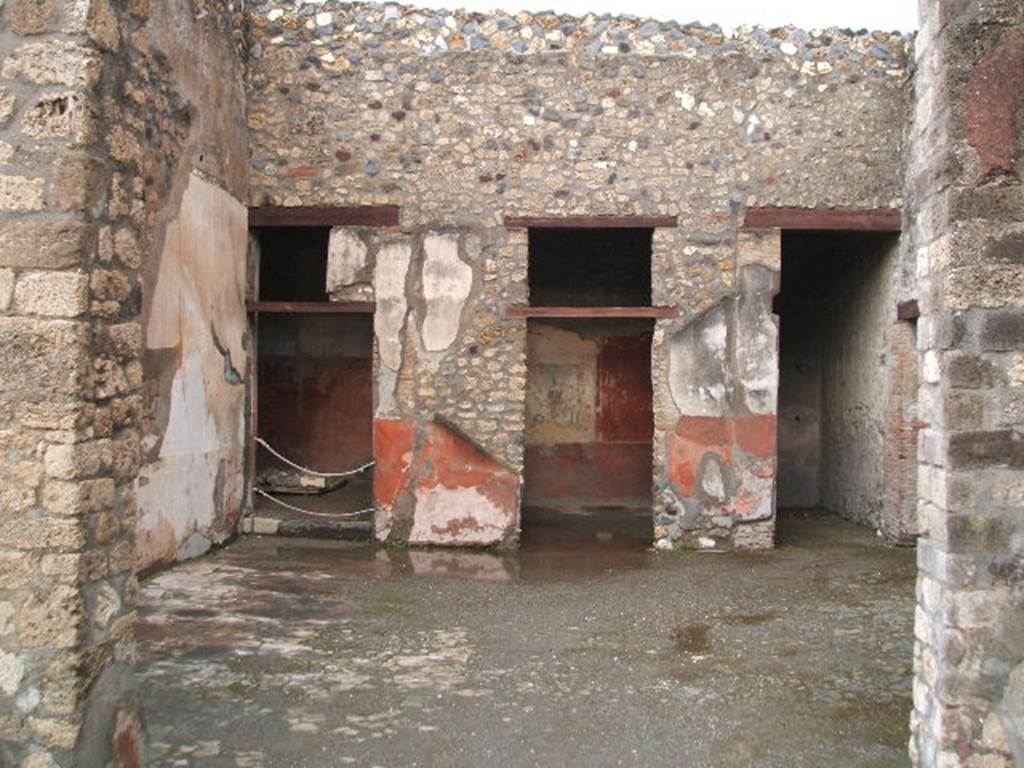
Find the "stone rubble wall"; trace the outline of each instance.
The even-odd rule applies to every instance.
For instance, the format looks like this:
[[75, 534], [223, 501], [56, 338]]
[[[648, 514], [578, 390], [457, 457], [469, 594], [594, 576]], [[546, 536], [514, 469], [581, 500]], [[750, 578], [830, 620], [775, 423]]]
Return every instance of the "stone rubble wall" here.
[[[246, 198], [245, 147], [203, 146], [194, 159], [192, 137], [208, 116], [187, 85], [224, 74], [213, 69], [182, 75], [182, 60], [209, 63], [214, 48], [236, 63], [236, 77], [223, 80], [241, 96], [241, 71], [222, 9], [181, 0], [165, 4], [15, 0], [0, 7], [0, 324], [6, 344], [0, 388], [0, 432], [4, 441], [0, 541], [0, 764], [28, 768], [77, 765], [142, 764], [142, 728], [133, 682], [138, 503], [135, 479], [143, 461], [147, 419], [161, 404], [151, 391], [142, 314], [166, 223], [171, 219], [193, 164], [211, 178], [223, 178], [238, 200]], [[224, 154], [234, 155], [234, 170], [221, 175]], [[235, 122], [244, 136], [244, 120], [228, 115], [212, 121]]]
[[[677, 215], [679, 228], [656, 231], [653, 258], [654, 304], [680, 307], [679, 320], [659, 321], [654, 352], [656, 497], [665, 541], [718, 547], [771, 545], [774, 447], [763, 440], [774, 424], [775, 326], [770, 312], [778, 265], [737, 267], [737, 240], [745, 206], [892, 207], [901, 205], [902, 132], [906, 117], [908, 39], [891, 34], [744, 29], [729, 38], [714, 28], [609, 18], [522, 14], [512, 17], [418, 10], [393, 4], [351, 5], [330, 1], [316, 4], [266, 3], [249, 9], [249, 113], [252, 204], [277, 206], [395, 204], [401, 206], [401, 239], [416, 239], [426, 231], [459, 231], [467, 253], [481, 251], [466, 306], [474, 308], [458, 342], [439, 353], [423, 346], [422, 331], [432, 329], [409, 292], [419, 291], [418, 255], [395, 243], [387, 257], [409, 280], [391, 274], [385, 298], [377, 284], [378, 342], [384, 360], [380, 409], [393, 411], [392, 396], [413, 414], [441, 416], [516, 474], [522, 472], [525, 321], [504, 318], [507, 306], [526, 303], [526, 232], [503, 229], [504, 216]], [[689, 371], [668, 368], [691, 324], [707, 322], [725, 316], [729, 349], [712, 361], [731, 389], [715, 416], [726, 420], [708, 445], [675, 446], [680, 416], [706, 416], [682, 410], [670, 395], [692, 384]], [[668, 480], [683, 464], [723, 458], [718, 479], [707, 478], [717, 502]], [[368, 295], [367, 275], [360, 287], [342, 293], [350, 298]], [[736, 535], [728, 522], [763, 523]], [[765, 394], [752, 409], [745, 387]]]
[[924, 4], [917, 56], [916, 109], [911, 133], [907, 188], [910, 228], [905, 239], [906, 252], [916, 263], [922, 313], [918, 324], [921, 379], [918, 487], [920, 536], [911, 753], [915, 765], [1007, 767], [1024, 764], [1024, 438], [1024, 183], [1024, 6], [1014, 0], [974, 3], [939, 0]]
[[881, 33], [850, 36], [836, 30], [813, 35], [792, 29], [744, 31], [732, 39], [704, 27], [672, 27], [682, 37], [662, 53], [642, 54], [625, 43], [613, 53], [592, 53], [567, 43], [517, 54], [511, 44], [532, 27], [611, 27], [604, 35], [639, 35], [640, 22], [524, 15], [513, 31], [495, 33], [489, 46], [476, 50], [420, 48], [415, 42], [426, 27], [455, 28], [498, 25], [499, 21], [472, 14], [443, 15], [392, 4], [377, 6], [329, 2], [317, 4], [268, 3], [251, 8], [249, 86], [253, 204], [289, 205], [398, 203], [402, 207], [402, 226], [497, 226], [505, 214], [681, 214], [684, 245], [730, 247], [732, 225], [744, 205], [891, 206], [900, 203], [901, 133], [905, 119], [908, 39]]

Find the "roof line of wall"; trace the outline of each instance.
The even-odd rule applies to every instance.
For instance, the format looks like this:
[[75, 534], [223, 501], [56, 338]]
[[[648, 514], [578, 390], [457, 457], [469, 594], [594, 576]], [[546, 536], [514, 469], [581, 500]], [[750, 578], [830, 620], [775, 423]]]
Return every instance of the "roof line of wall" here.
[[827, 69], [841, 59], [862, 61], [865, 68], [891, 72], [905, 68], [913, 37], [899, 32], [874, 32], [833, 29], [808, 31], [789, 26], [776, 28], [740, 27], [727, 35], [718, 26], [631, 17], [589, 14], [581, 17], [550, 12], [505, 14], [424, 9], [395, 3], [348, 3], [337, 0], [320, 1], [272, 0], [250, 8], [249, 15], [261, 34], [275, 44], [304, 43], [321, 40], [329, 63], [357, 47], [368, 53], [400, 51], [430, 55], [454, 51], [471, 52], [503, 51], [515, 54], [556, 53], [674, 55], [691, 58], [734, 52], [790, 59], [796, 69]]

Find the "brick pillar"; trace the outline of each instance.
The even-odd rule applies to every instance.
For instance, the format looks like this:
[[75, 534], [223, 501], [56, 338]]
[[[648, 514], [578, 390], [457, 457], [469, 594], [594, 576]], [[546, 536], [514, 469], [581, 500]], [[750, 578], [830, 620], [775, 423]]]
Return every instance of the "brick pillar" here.
[[1021, 183], [1024, 115], [1024, 7], [1018, 2], [966, 3], [959, 0], [922, 2], [922, 29], [917, 43], [916, 108], [911, 133], [907, 184], [908, 244], [916, 257], [922, 314], [917, 329], [921, 364], [920, 413], [924, 424], [918, 447], [919, 570], [911, 753], [916, 766], [1007, 766], [1024, 764], [1021, 744], [1024, 713], [1024, 538], [1024, 228], [1024, 188]]

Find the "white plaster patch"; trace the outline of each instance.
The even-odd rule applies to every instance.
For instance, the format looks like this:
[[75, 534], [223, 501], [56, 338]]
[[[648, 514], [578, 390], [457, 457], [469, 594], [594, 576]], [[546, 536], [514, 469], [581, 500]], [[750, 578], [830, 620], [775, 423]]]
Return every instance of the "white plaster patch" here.
[[392, 416], [396, 414], [395, 392], [398, 376], [397, 372], [382, 365], [377, 373], [376, 380], [377, 393], [375, 413], [377, 417]]
[[29, 713], [35, 710], [41, 702], [41, 691], [36, 687], [30, 687], [17, 697], [16, 704], [19, 711], [23, 713]]
[[178, 549], [197, 529], [213, 540], [221, 540], [228, 532], [214, 527], [241, 507], [244, 500], [245, 389], [241, 382], [248, 368], [248, 353], [242, 344], [249, 328], [245, 308], [246, 262], [249, 245], [246, 209], [226, 191], [193, 175], [186, 185], [176, 217], [168, 224], [155, 285], [152, 289], [146, 332], [146, 349], [175, 349], [181, 360], [168, 391], [160, 393], [169, 418], [162, 434], [156, 429], [141, 436], [147, 452], [160, 443], [159, 455], [141, 468], [136, 486], [139, 505], [137, 563], [139, 568], [178, 557]]
[[386, 542], [390, 533], [393, 521], [392, 508], [378, 503], [374, 516], [374, 531], [375, 539], [380, 542]]
[[726, 493], [725, 484], [720, 465], [717, 461], [709, 461], [703, 471], [701, 481], [702, 488], [707, 495], [720, 503], [726, 499]]
[[456, 236], [431, 234], [424, 239], [423, 294], [427, 305], [421, 331], [424, 349], [434, 352], [446, 350], [457, 338], [461, 321], [461, 315], [472, 288], [473, 274], [472, 268], [460, 259], [458, 249], [458, 240]]
[[384, 366], [394, 372], [399, 370], [402, 357], [402, 332], [408, 307], [405, 286], [412, 255], [410, 242], [404, 241], [388, 243], [382, 246], [377, 255], [374, 274], [376, 309], [374, 317], [374, 329], [381, 361]]
[[[177, 373], [171, 387], [169, 418], [158, 461], [141, 468], [136, 488], [140, 512], [139, 524], [140, 548], [145, 552], [149, 543], [147, 533], [160, 548], [171, 542], [176, 546], [185, 540], [194, 530], [209, 527], [216, 517], [215, 500], [216, 480], [221, 442], [213, 415], [214, 403], [209, 403], [201, 356], [197, 351], [189, 356]], [[146, 552], [150, 556], [173, 557], [177, 552]], [[167, 533], [172, 534], [172, 541], [163, 541]]]
[[671, 338], [669, 345], [669, 387], [672, 399], [680, 414], [699, 416], [720, 416], [725, 414], [727, 392], [725, 364], [727, 333], [725, 313], [717, 308], [701, 319], [702, 328], [689, 328], [683, 333]]
[[0, 691], [9, 696], [14, 695], [17, 691], [24, 673], [24, 665], [21, 659], [14, 654], [0, 650]]
[[451, 489], [440, 485], [433, 488], [417, 490], [413, 526], [409, 539], [409, 544], [456, 545], [481, 546], [494, 544], [502, 540], [509, 527], [510, 521], [508, 512], [497, 506], [477, 489], [472, 487]]
[[354, 284], [359, 281], [361, 274], [367, 265], [368, 248], [358, 234], [344, 227], [336, 227], [331, 230], [329, 238], [326, 289], [329, 293]]
[[925, 382], [931, 384], [939, 383], [941, 379], [941, 368], [938, 356], [934, 350], [927, 350], [923, 357], [922, 375]]
[[701, 339], [708, 350], [720, 355], [724, 356], [726, 348], [727, 336], [727, 328], [724, 321], [706, 327], [702, 330]]
[[759, 327], [751, 333], [740, 333], [744, 341], [737, 353], [740, 379], [743, 385], [744, 402], [750, 413], [766, 415], [775, 414], [777, 406], [778, 375], [777, 354], [777, 329], [774, 319], [769, 316], [762, 316]]
[[110, 584], [103, 584], [99, 589], [97, 593], [97, 604], [92, 616], [95, 626], [100, 629], [106, 628], [109, 624], [111, 620], [120, 610], [122, 605], [120, 597], [115, 589]]

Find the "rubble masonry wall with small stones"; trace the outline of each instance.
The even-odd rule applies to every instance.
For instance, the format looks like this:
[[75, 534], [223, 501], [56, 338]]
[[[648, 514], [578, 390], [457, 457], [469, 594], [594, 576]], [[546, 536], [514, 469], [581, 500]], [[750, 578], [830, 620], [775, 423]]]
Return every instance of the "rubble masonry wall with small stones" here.
[[[503, 316], [509, 305], [528, 303], [526, 277], [527, 232], [504, 229], [504, 216], [678, 215], [678, 227], [656, 230], [653, 257], [653, 304], [679, 306], [680, 319], [658, 321], [652, 358], [655, 395], [655, 493], [663, 542], [696, 546], [766, 546], [771, 541], [774, 446], [765, 442], [774, 429], [777, 368], [771, 298], [777, 289], [778, 241], [774, 258], [749, 238], [755, 256], [740, 255], [739, 231], [746, 206], [887, 208], [901, 205], [902, 138], [906, 117], [908, 39], [888, 34], [746, 29], [729, 38], [711, 28], [617, 18], [540, 15], [490, 16], [417, 10], [397, 5], [300, 4], [270, 2], [249, 9], [249, 115], [252, 205], [286, 206], [398, 204], [402, 231], [388, 236], [418, 242], [434, 231], [459, 239], [461, 257], [470, 267], [467, 295], [459, 302], [458, 333], [441, 348], [427, 350], [423, 342], [422, 248], [396, 258], [407, 276], [398, 310], [399, 369], [381, 379], [377, 405], [400, 419], [442, 419], [517, 476], [522, 473], [526, 321]], [[704, 430], [698, 442], [678, 439], [681, 418], [687, 431]], [[703, 360], [709, 379], [682, 363], [695, 355]], [[707, 345], [691, 331], [699, 326], [724, 343]]]

